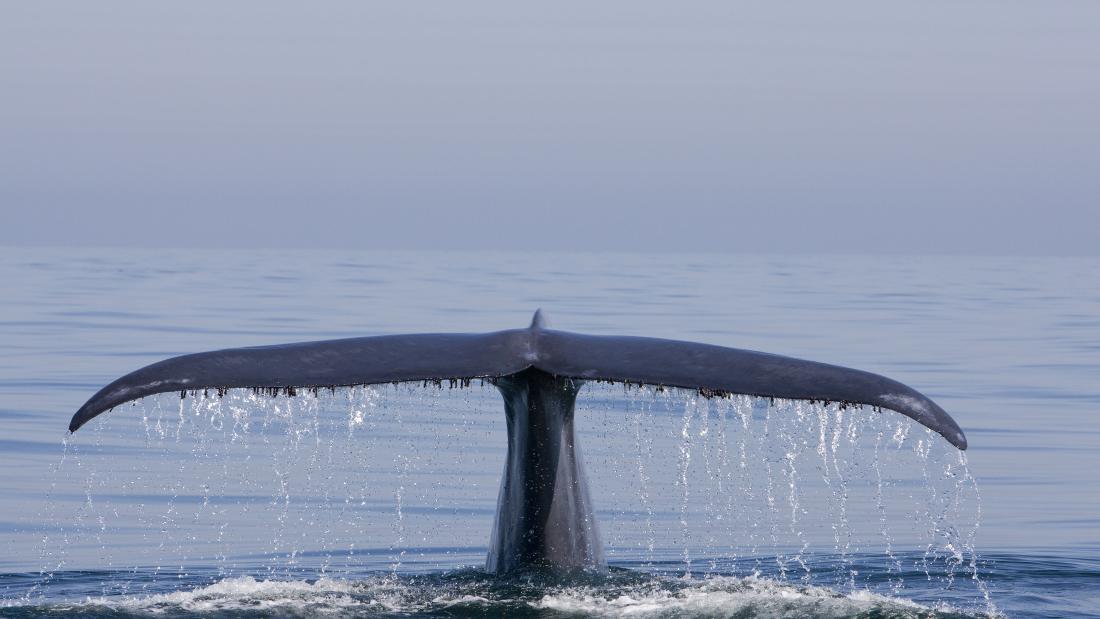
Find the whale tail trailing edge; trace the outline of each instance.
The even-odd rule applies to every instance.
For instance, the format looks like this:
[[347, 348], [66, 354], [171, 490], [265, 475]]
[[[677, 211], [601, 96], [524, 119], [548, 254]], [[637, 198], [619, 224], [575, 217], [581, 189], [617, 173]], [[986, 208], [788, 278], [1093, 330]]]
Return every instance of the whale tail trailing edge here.
[[68, 430], [75, 431], [96, 416], [123, 403], [158, 393], [241, 388], [288, 390], [416, 381], [500, 379], [532, 368], [562, 378], [633, 383], [695, 389], [707, 396], [732, 394], [870, 405], [896, 411], [939, 433], [956, 448], [966, 449], [968, 443], [959, 425], [936, 403], [904, 384], [876, 374], [843, 367], [753, 351], [681, 341], [641, 337], [584, 335], [548, 329], [542, 311], [537, 311], [529, 328], [478, 334], [421, 334], [380, 336], [219, 350], [175, 357], [141, 368], [108, 384], [84, 404], [73, 417]]

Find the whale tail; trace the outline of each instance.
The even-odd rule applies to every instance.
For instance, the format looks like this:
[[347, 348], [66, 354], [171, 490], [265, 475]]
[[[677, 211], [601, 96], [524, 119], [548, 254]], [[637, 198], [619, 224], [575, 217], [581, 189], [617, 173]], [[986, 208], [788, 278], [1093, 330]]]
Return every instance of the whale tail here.
[[760, 352], [656, 338], [584, 335], [549, 329], [540, 309], [527, 328], [480, 334], [422, 334], [381, 336], [221, 350], [175, 357], [141, 368], [106, 385], [77, 411], [68, 428], [74, 432], [96, 416], [120, 404], [157, 393], [248, 388], [277, 393], [308, 389], [408, 381], [449, 381], [457, 385], [476, 378], [488, 379], [501, 391], [508, 421], [508, 450], [487, 566], [491, 572], [502, 573], [532, 568], [598, 568], [605, 565], [573, 427], [574, 403], [584, 381], [594, 380], [694, 389], [707, 398], [733, 394], [869, 405], [898, 412], [935, 431], [960, 450], [968, 446], [962, 429], [942, 408], [912, 388], [882, 376], [858, 370]]
[[896, 411], [935, 431], [961, 450], [968, 446], [962, 429], [941, 407], [914, 389], [883, 376], [849, 368], [754, 351], [689, 342], [643, 337], [585, 335], [548, 329], [542, 311], [536, 311], [529, 327], [481, 334], [423, 334], [379, 336], [230, 349], [179, 356], [152, 364], [113, 381], [88, 400], [74, 415], [68, 428], [73, 432], [98, 415], [122, 403], [158, 393], [249, 388], [274, 392], [408, 381], [465, 381], [478, 378], [497, 379], [531, 368], [565, 378], [697, 389], [704, 396], [743, 394], [754, 396], [868, 405]]

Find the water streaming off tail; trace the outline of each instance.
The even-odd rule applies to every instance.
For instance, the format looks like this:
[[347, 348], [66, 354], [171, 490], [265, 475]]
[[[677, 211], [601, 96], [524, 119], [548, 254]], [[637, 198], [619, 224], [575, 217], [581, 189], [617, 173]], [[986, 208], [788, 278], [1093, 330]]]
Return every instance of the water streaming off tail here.
[[[63, 538], [44, 541], [47, 567], [65, 563], [65, 553], [77, 545], [90, 545], [99, 550], [99, 567], [157, 566], [171, 568], [214, 561], [227, 572], [260, 564], [272, 572], [306, 565], [332, 569], [381, 561], [394, 569], [417, 569], [425, 559], [431, 567], [479, 562], [483, 557], [488, 520], [492, 520], [503, 435], [499, 399], [491, 387], [448, 392], [409, 385], [304, 392], [294, 397], [257, 395], [247, 390], [232, 390], [223, 397], [160, 395], [118, 410], [90, 428], [91, 436], [74, 435], [58, 474], [83, 476], [86, 493], [74, 515], [51, 506], [55, 527], [68, 531]], [[73, 497], [53, 496], [50, 502], [71, 504]]]
[[[405, 575], [483, 564], [506, 447], [503, 409], [495, 388], [475, 382], [469, 389], [450, 389], [408, 384], [317, 391], [271, 397], [235, 389], [226, 394], [161, 395], [112, 412], [70, 440], [56, 474], [84, 479], [82, 496], [51, 495], [41, 547], [47, 588], [52, 571], [79, 566], [115, 570], [103, 590], [126, 589], [125, 569], [155, 569], [172, 578], [197, 565], [213, 565], [221, 578], [250, 574], [286, 579], [305, 570], [338, 576], [369, 572]], [[979, 515], [977, 490], [962, 454], [923, 427], [888, 411], [742, 397], [705, 399], [694, 392], [591, 384], [583, 389], [576, 408], [579, 439], [610, 564], [644, 570], [775, 579], [795, 584], [904, 595], [907, 582], [938, 583], [942, 591], [966, 589], [974, 600], [985, 594], [973, 546]], [[77, 551], [99, 557], [96, 566], [70, 564], [66, 556]]]
[[[968, 579], [981, 591], [973, 543], [980, 517], [977, 489], [964, 456], [937, 435], [897, 413], [840, 405], [743, 397], [706, 399], [688, 391], [589, 385], [578, 403], [579, 426], [611, 561], [632, 565], [650, 565], [695, 572], [742, 573], [765, 572], [787, 580], [852, 587], [886, 584], [893, 592], [903, 589], [906, 578], [941, 579], [945, 588], [956, 586], [956, 578]], [[859, 565], [870, 555], [883, 559], [883, 566], [869, 573]]]

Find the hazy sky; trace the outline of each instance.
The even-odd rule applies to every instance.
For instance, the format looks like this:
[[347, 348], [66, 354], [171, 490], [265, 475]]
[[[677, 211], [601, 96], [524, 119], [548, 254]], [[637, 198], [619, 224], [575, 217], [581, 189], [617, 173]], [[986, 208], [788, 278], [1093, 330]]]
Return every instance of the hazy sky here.
[[465, 248], [670, 251], [1100, 254], [1100, 2], [1023, 1], [805, 2], [514, 2], [45, 2], [0, 4], [0, 244], [252, 247]]

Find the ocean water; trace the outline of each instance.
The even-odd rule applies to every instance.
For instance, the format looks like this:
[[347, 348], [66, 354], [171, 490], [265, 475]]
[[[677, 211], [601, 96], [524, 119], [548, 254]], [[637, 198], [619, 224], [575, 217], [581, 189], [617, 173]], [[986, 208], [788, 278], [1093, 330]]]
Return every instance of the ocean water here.
[[[1082, 617], [1100, 613], [1100, 260], [1041, 258], [333, 252], [8, 249], [0, 250], [0, 466], [0, 616], [377, 616]], [[492, 386], [451, 389], [408, 384], [269, 398], [246, 392], [158, 396], [115, 409], [69, 437], [67, 419], [98, 388], [121, 374], [172, 355], [224, 347], [403, 332], [495, 330], [525, 326], [540, 306], [555, 328], [589, 333], [650, 335], [761, 350], [862, 368], [894, 377], [934, 398], [961, 424], [971, 444], [965, 455], [897, 414], [779, 401], [701, 399], [692, 393], [588, 384], [578, 404], [579, 437], [611, 570], [605, 574], [497, 579], [481, 573], [504, 456], [503, 411]]]

